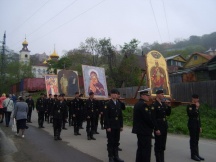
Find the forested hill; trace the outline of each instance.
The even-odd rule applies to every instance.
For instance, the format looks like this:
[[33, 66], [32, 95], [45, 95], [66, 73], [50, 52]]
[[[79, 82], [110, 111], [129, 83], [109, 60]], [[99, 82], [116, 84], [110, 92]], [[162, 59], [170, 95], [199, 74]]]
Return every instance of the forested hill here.
[[176, 39], [174, 42], [170, 43], [164, 43], [160, 44], [156, 42], [152, 44], [144, 43], [142, 47], [144, 53], [145, 53], [150, 50], [157, 50], [162, 53], [165, 57], [170, 56], [177, 54], [180, 54], [185, 57], [190, 54], [196, 52], [200, 52], [204, 53], [206, 51], [211, 48], [214, 49], [216, 48], [216, 32], [214, 32], [210, 34], [206, 34], [202, 36], [197, 36], [193, 35], [191, 36], [187, 39]]

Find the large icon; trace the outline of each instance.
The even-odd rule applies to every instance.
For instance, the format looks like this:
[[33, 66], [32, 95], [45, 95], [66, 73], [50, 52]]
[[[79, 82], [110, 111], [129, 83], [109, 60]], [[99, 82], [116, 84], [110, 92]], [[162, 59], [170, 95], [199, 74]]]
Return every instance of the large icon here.
[[89, 96], [89, 92], [94, 92], [96, 98], [97, 97], [108, 97], [108, 94], [106, 80], [104, 68], [96, 67], [92, 66], [82, 65], [83, 76], [84, 82], [85, 96], [87, 97]]
[[150, 51], [146, 56], [146, 61], [147, 71], [146, 69], [147, 74], [148, 82], [147, 80], [148, 85], [151, 89], [151, 92], [152, 96], [156, 96], [156, 91], [160, 89], [163, 89], [166, 97], [171, 97], [170, 95], [170, 91], [169, 76], [167, 70], [167, 66], [166, 61], [162, 55], [157, 51]]
[[78, 73], [77, 71], [67, 70], [62, 70], [58, 71], [58, 81], [59, 93], [64, 93], [66, 97], [73, 97], [75, 94], [75, 92], [79, 92], [79, 86]]
[[46, 88], [47, 96], [50, 94], [54, 95], [59, 93], [58, 90], [58, 84], [57, 75], [45, 75], [45, 82]]

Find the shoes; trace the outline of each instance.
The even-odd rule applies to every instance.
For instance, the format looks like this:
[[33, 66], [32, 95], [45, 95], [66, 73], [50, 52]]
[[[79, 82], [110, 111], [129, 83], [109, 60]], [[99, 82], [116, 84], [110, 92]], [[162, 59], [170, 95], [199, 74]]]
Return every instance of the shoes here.
[[78, 131], [77, 135], [81, 135]]
[[79, 127], [79, 129], [85, 129], [83, 127]]
[[195, 155], [190, 158], [196, 161], [202, 161]]
[[32, 123], [30, 120], [29, 123]]
[[75, 132], [74, 135], [78, 136], [77, 135], [79, 134]]
[[87, 140], [91, 140], [91, 139], [88, 135]]
[[15, 136], [19, 136], [19, 133], [15, 133]]
[[9, 127], [9, 125], [6, 125], [6, 127]]
[[206, 160], [204, 158], [198, 155], [197, 157], [201, 160]]
[[64, 128], [61, 129], [67, 130], [68, 129], [64, 127]]
[[95, 140], [97, 139], [93, 137], [89, 137], [92, 139], [90, 140]]
[[41, 126], [41, 128], [46, 128], [43, 126]]
[[99, 134], [100, 133], [96, 131], [95, 134]]
[[54, 136], [54, 140], [58, 140], [57, 136]]
[[62, 140], [62, 138], [61, 137], [57, 137], [58, 140]]
[[118, 147], [118, 151], [122, 151], [122, 149]]
[[26, 136], [22, 135], [22, 139], [23, 138]]

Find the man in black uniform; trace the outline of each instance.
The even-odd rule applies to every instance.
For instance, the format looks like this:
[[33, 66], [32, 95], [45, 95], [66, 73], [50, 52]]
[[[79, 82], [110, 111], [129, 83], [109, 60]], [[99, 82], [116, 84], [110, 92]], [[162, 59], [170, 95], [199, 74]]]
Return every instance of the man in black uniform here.
[[[64, 101], [67, 107], [67, 114], [68, 114], [69, 109], [67, 105], [67, 100], [65, 98], [65, 94], [63, 93], [60, 95], [63, 97], [63, 101]], [[67, 128], [65, 126], [66, 122], [67, 124], [67, 119], [63, 119], [62, 122], [62, 129], [67, 130]], [[69, 115], [67, 115], [67, 116], [68, 116]]]
[[104, 112], [105, 102], [107, 101], [104, 100], [100, 100], [99, 103], [100, 117], [101, 130], [104, 130]]
[[28, 105], [28, 109], [29, 107], [27, 117], [27, 122], [32, 123], [31, 120], [32, 110], [34, 110], [34, 105], [35, 107], [34, 102], [34, 100], [33, 100], [31, 95], [29, 95], [28, 100], [27, 98], [26, 102]]
[[60, 136], [62, 124], [62, 121], [68, 117], [67, 111], [67, 107], [66, 102], [64, 102], [63, 94], [60, 94], [59, 97], [59, 101], [56, 101], [52, 110], [53, 122], [54, 136], [54, 140], [62, 140], [62, 138]]
[[199, 155], [199, 149], [198, 145], [199, 139], [199, 135], [202, 131], [200, 118], [199, 111], [200, 104], [199, 101], [199, 96], [197, 94], [193, 94], [192, 97], [192, 103], [187, 106], [187, 114], [189, 118], [188, 121], [188, 127], [190, 135], [190, 143], [191, 155], [191, 159], [195, 160], [196, 161], [200, 161], [205, 159], [200, 156]]
[[82, 104], [81, 106], [82, 102], [81, 99], [79, 97], [79, 92], [76, 92], [75, 94], [75, 98], [74, 98], [71, 106], [72, 110], [72, 115], [74, 119], [74, 135], [82, 135], [79, 133], [79, 129], [81, 124], [81, 112]]
[[93, 134], [95, 130], [95, 124], [96, 114], [97, 102], [94, 98], [94, 93], [92, 92], [89, 93], [89, 98], [86, 102], [85, 104], [86, 108], [86, 112], [87, 110], [86, 114], [87, 118], [86, 117], [87, 123], [86, 129], [87, 133], [87, 139], [89, 140], [93, 139], [91, 140], [96, 140], [93, 136]]
[[38, 120], [39, 128], [44, 128], [43, 124], [44, 122], [44, 115], [47, 110], [46, 101], [44, 97], [45, 96], [44, 93], [41, 93], [40, 96], [40, 98], [38, 98], [36, 103], [36, 107], [38, 114]]
[[105, 126], [106, 126], [108, 142], [107, 147], [108, 152], [109, 162], [124, 162], [124, 161], [120, 159], [118, 153], [118, 149], [120, 137], [120, 131], [124, 130], [123, 129], [123, 119], [121, 105], [117, 100], [117, 95], [118, 91], [116, 89], [112, 89], [111, 92], [111, 100], [108, 101], [105, 106], [104, 114]]
[[165, 100], [165, 102], [163, 102], [165, 98], [164, 95], [164, 93], [162, 89], [160, 89], [156, 91], [156, 97], [155, 101], [152, 106], [152, 110], [153, 115], [152, 115], [155, 129], [154, 127], [155, 144], [154, 149], [156, 158], [156, 162], [164, 162], [164, 152], [166, 148], [167, 131], [168, 127], [166, 116], [169, 116], [171, 113], [171, 104], [169, 100]]
[[50, 121], [50, 114], [53, 108], [53, 105], [54, 99], [52, 99], [52, 94], [49, 94], [49, 96], [46, 100], [47, 106], [47, 112], [45, 116], [47, 119], [48, 124]]
[[134, 109], [133, 120], [133, 124], [132, 133], [138, 134], [137, 135], [138, 143], [137, 141], [138, 148], [136, 154], [136, 162], [150, 162], [151, 160], [151, 144], [152, 134], [154, 127], [154, 125], [151, 114], [151, 106], [147, 105], [147, 103], [149, 100], [150, 95], [149, 92], [150, 89], [146, 89], [139, 91], [140, 95], [140, 97], [139, 101], [135, 104]]

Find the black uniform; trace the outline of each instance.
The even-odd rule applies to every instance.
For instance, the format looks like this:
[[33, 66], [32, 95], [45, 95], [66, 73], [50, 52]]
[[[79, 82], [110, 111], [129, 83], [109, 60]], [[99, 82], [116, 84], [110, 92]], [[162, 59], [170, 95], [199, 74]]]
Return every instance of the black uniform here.
[[97, 106], [98, 108], [97, 101], [94, 99], [90, 99], [86, 100], [85, 106], [86, 108], [85, 107], [86, 111], [86, 116], [87, 124], [86, 128], [88, 140], [92, 139], [96, 139], [93, 136], [93, 134], [95, 130], [95, 125], [96, 121], [95, 123], [96, 117], [96, 112]]
[[69, 100], [71, 101], [68, 101], [68, 105], [69, 111], [68, 109], [69, 113], [69, 117], [68, 122], [69, 120], [69, 126], [74, 126], [73, 112], [73, 106], [72, 108], [73, 104], [73, 100]]
[[[155, 144], [154, 151], [155, 149], [156, 162], [164, 162], [164, 151], [166, 148], [167, 131], [168, 127], [166, 116], [169, 116], [171, 113], [171, 107], [166, 105], [163, 101], [161, 105], [157, 100], [153, 103], [152, 110], [153, 108], [153, 117], [155, 129], [154, 133], [155, 137]], [[156, 130], [160, 130], [161, 135], [156, 135], [155, 131], [158, 131]]]
[[51, 112], [53, 108], [54, 99], [50, 98], [48, 98], [47, 100], [46, 98], [47, 107], [47, 111], [46, 116], [45, 116], [49, 124], [50, 121], [51, 122], [52, 122], [50, 118]]
[[72, 108], [71, 106], [72, 110], [72, 116], [76, 115], [75, 116], [74, 118], [73, 116], [74, 120], [74, 135], [80, 135], [79, 131], [79, 127], [80, 129], [82, 118], [81, 120], [82, 107], [82, 103], [83, 103], [81, 99], [77, 98], [75, 98], [72, 103]]
[[106, 100], [105, 102], [105, 100], [101, 100], [99, 103], [99, 105], [100, 115], [101, 113], [100, 118], [101, 129], [103, 130], [104, 128], [104, 109]]
[[198, 146], [199, 136], [201, 125], [200, 117], [199, 113], [199, 109], [196, 109], [196, 105], [194, 104], [189, 104], [187, 107], [187, 114], [189, 118], [188, 121], [188, 127], [190, 135], [190, 145], [191, 153], [191, 157], [198, 156], [199, 158], [199, 151]]
[[137, 135], [138, 143], [137, 141], [138, 148], [136, 154], [136, 162], [150, 162], [151, 160], [151, 141], [154, 125], [151, 114], [151, 106], [148, 106], [144, 100], [142, 99], [141, 99], [135, 104], [134, 109], [133, 120], [133, 124], [132, 133], [138, 134]]
[[26, 102], [28, 105], [29, 110], [28, 108], [27, 119], [28, 120], [26, 121], [31, 122], [32, 109], [33, 111], [34, 109], [35, 104], [34, 106], [34, 100], [29, 98], [26, 100]]
[[95, 125], [94, 134], [99, 134], [98, 130], [97, 132], [98, 126], [99, 115], [101, 114], [100, 106], [99, 103], [100, 105], [99, 101], [96, 100], [97, 104], [96, 102], [95, 116]]
[[57, 140], [61, 140], [60, 135], [61, 131], [62, 121], [68, 117], [67, 114], [67, 107], [66, 102], [62, 101], [56, 101], [53, 107], [52, 113], [51, 113], [53, 117], [53, 121], [54, 135], [54, 139]]
[[38, 122], [39, 128], [43, 128], [44, 119], [44, 115], [47, 110], [46, 101], [46, 99], [42, 98], [38, 98], [36, 104], [36, 108], [38, 112]]
[[[65, 124], [67, 123], [67, 119], [65, 117], [62, 121], [62, 129], [68, 130], [67, 129], [66, 127], [65, 129]], [[68, 117], [69, 108], [68, 107], [68, 103], [66, 99], [64, 99], [63, 102], [64, 102], [66, 106], [66, 110], [67, 116]]]
[[[111, 128], [111, 130], [109, 133], [107, 130], [108, 145], [107, 143], [108, 156], [109, 158], [113, 158], [113, 156], [116, 160], [118, 157], [118, 147], [120, 143], [119, 144], [120, 136], [120, 131], [122, 127], [123, 129], [123, 119], [121, 105], [117, 100], [115, 104], [113, 100], [109, 100], [105, 105], [104, 118], [106, 129]], [[121, 159], [117, 160], [115, 161], [121, 161], [119, 160]]]

